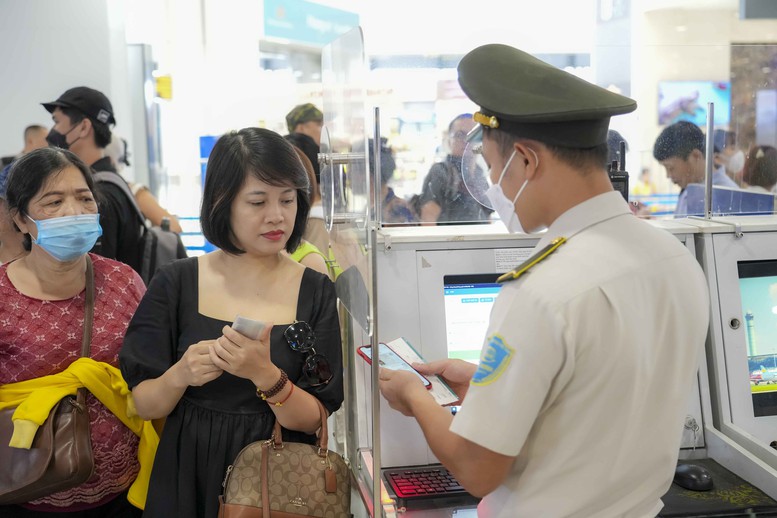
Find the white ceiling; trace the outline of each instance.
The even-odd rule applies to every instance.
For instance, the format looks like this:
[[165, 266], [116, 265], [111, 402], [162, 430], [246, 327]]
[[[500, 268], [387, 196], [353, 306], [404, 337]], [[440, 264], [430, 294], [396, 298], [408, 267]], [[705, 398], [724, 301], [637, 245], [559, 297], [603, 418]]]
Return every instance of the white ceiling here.
[[[427, 54], [452, 54], [463, 53], [481, 43], [503, 43], [513, 45], [534, 53], [575, 52], [588, 52], [593, 43], [596, 20], [597, 4], [616, 0], [481, 0], [475, 3], [469, 0], [393, 0], [390, 8], [383, 3], [376, 3], [363, 0], [312, 0], [335, 7], [359, 13], [368, 51], [373, 54], [416, 54], [422, 47]], [[624, 0], [630, 3], [631, 13], [670, 9], [739, 11], [739, 0]]]
[[[644, 11], [651, 11], [665, 9], [714, 10], [724, 10], [728, 9], [735, 10], [739, 10], [739, 0], [641, 0], [642, 5], [644, 6]], [[640, 3], [640, 0], [635, 0], [634, 3]]]

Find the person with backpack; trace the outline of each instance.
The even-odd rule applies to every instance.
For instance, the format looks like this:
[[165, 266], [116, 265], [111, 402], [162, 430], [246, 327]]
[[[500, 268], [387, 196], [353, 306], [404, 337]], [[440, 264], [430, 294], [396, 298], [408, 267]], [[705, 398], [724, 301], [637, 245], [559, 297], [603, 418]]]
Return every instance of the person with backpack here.
[[[70, 150], [91, 167], [92, 173], [107, 172], [123, 182], [104, 150], [111, 140], [111, 126], [116, 124], [113, 108], [108, 98], [100, 91], [80, 85], [66, 91], [54, 101], [42, 104], [51, 115], [54, 125], [46, 138], [51, 146]], [[143, 221], [136, 216], [132, 201], [116, 183], [97, 180], [95, 188], [103, 234], [92, 250], [96, 254], [126, 263], [141, 274], [143, 250], [142, 241], [144, 232]]]

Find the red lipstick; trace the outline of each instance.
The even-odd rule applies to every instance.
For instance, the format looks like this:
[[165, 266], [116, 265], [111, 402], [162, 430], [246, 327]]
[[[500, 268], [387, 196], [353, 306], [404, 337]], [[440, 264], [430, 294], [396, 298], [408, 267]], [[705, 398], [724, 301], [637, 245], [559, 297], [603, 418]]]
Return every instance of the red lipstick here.
[[285, 233], [281, 230], [274, 230], [276, 231], [272, 231], [262, 234], [262, 236], [268, 239], [273, 241], [277, 241], [281, 239]]

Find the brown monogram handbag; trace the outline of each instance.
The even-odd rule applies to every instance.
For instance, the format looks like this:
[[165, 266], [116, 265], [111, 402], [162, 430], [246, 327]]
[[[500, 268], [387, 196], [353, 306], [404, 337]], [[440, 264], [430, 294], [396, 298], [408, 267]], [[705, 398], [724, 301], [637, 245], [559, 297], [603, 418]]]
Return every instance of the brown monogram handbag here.
[[317, 445], [282, 442], [280, 425], [276, 421], [273, 436], [270, 440], [251, 443], [238, 454], [233, 464], [228, 467], [224, 483], [224, 493], [220, 498], [219, 518], [291, 518], [302, 517], [341, 518], [350, 516], [350, 469], [341, 456], [328, 450], [327, 412], [319, 400], [322, 425]]
[[[8, 446], [13, 432], [12, 416], [16, 408], [0, 410], [0, 505], [24, 503], [82, 484], [92, 476], [94, 468], [90, 436], [89, 416], [86, 406], [86, 388], [79, 388], [76, 397], [66, 395], [51, 411], [49, 416], [37, 432], [31, 448], [27, 450]], [[84, 328], [82, 341], [81, 356], [89, 357], [94, 307], [94, 286], [92, 260], [86, 255], [87, 263]]]

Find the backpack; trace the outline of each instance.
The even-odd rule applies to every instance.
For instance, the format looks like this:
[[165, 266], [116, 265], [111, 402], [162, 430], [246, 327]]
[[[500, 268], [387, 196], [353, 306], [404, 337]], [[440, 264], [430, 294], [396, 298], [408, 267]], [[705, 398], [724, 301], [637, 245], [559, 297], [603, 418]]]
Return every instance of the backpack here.
[[106, 182], [118, 186], [130, 201], [140, 219], [144, 229], [142, 239], [143, 252], [141, 260], [141, 270], [140, 275], [145, 284], [149, 284], [152, 277], [160, 267], [179, 259], [187, 257], [186, 249], [179, 235], [166, 228], [151, 225], [146, 219], [136, 201], [126, 182], [118, 174], [108, 171], [103, 171], [92, 174], [98, 182]]

